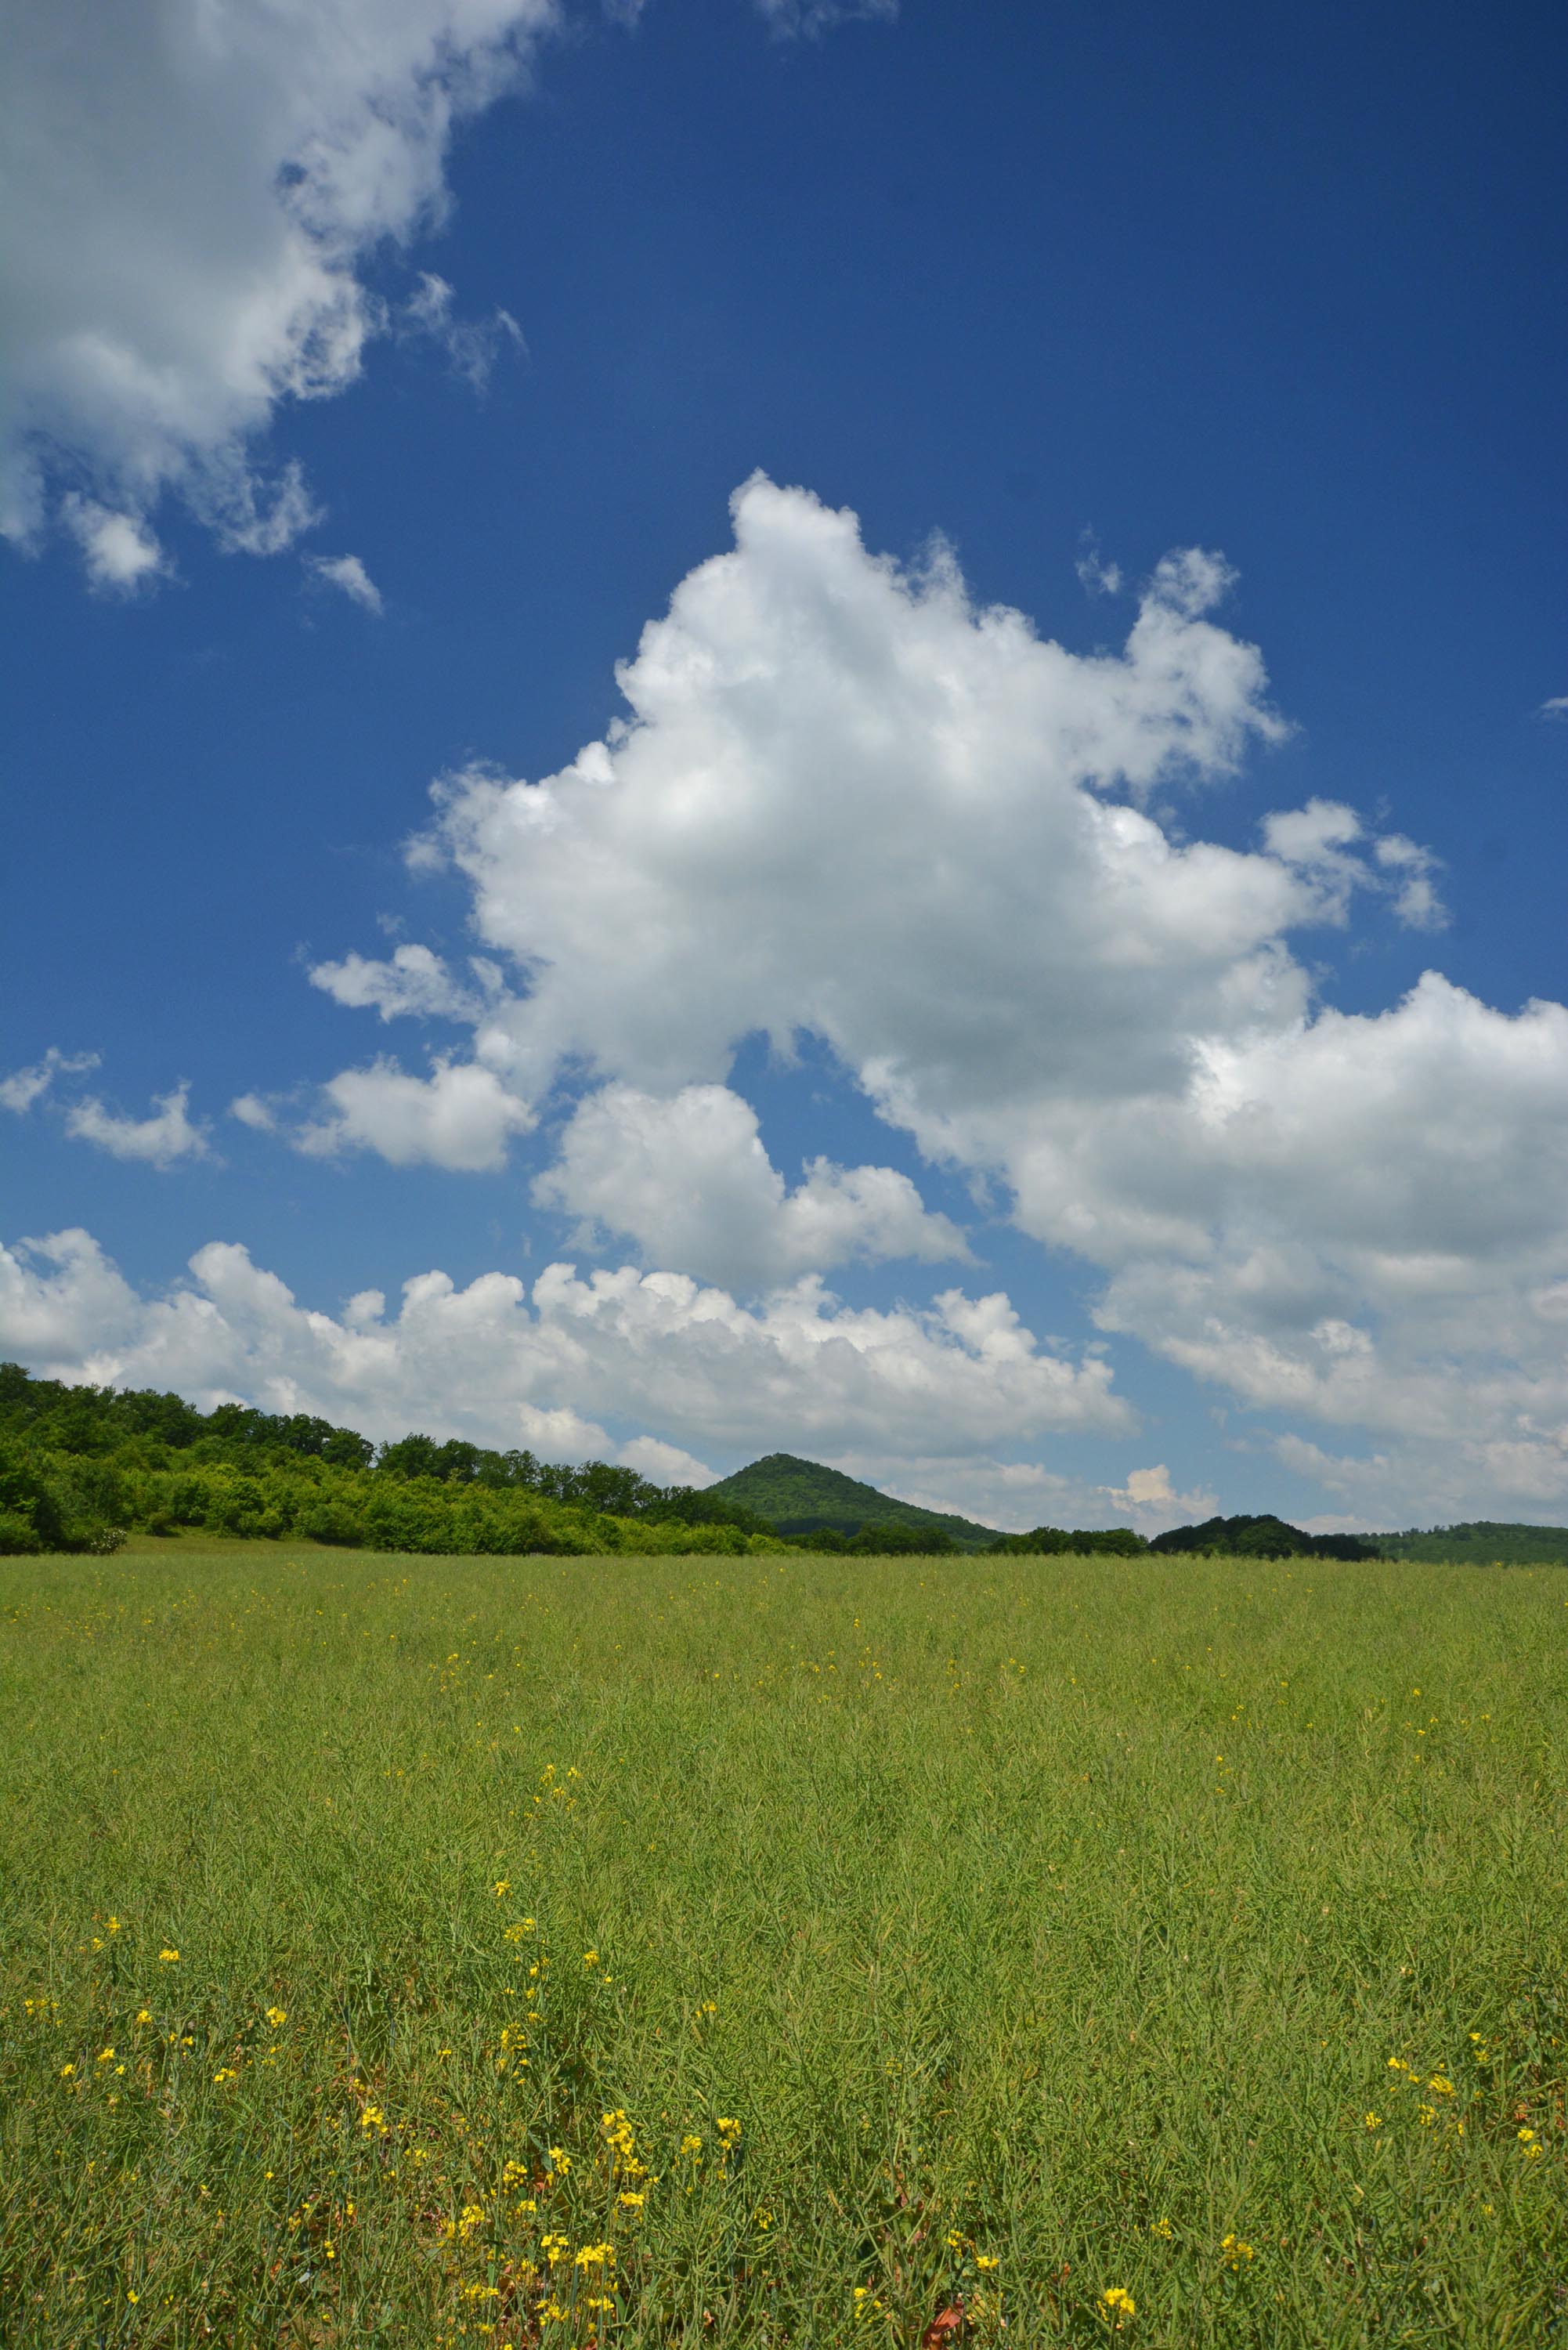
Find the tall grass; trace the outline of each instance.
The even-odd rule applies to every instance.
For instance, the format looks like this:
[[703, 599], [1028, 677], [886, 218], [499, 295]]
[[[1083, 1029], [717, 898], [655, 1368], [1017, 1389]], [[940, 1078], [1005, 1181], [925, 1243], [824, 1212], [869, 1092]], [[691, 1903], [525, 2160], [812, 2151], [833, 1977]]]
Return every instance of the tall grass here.
[[1191, 2345], [1537, 2343], [1568, 2336], [1564, 2080], [1566, 1578], [1559, 1572], [1137, 1560], [399, 1560], [258, 1548], [1, 1566], [0, 2339], [19, 2345], [890, 2344], [949, 2341]]

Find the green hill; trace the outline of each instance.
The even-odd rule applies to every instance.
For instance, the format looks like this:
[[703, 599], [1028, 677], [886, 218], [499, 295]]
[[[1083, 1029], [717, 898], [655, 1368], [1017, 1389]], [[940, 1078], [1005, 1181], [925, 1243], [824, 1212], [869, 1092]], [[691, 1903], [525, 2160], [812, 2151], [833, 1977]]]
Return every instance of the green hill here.
[[961, 1548], [976, 1549], [995, 1540], [995, 1531], [957, 1515], [934, 1512], [885, 1494], [874, 1487], [823, 1465], [780, 1452], [763, 1458], [705, 1491], [706, 1496], [754, 1513], [784, 1534], [801, 1535], [829, 1530], [850, 1535], [864, 1527], [898, 1524], [929, 1534], [944, 1534]]
[[1413, 1529], [1401, 1533], [1379, 1534], [1371, 1538], [1386, 1557], [1420, 1562], [1492, 1565], [1568, 1564], [1568, 1527], [1507, 1522], [1469, 1522], [1427, 1531]]

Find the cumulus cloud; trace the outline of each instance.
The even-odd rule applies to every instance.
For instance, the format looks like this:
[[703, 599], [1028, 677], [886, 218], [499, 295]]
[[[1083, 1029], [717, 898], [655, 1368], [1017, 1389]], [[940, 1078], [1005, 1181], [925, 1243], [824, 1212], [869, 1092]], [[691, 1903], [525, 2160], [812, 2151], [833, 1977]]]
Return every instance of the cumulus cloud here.
[[155, 1113], [140, 1120], [109, 1110], [96, 1096], [74, 1105], [66, 1115], [67, 1131], [91, 1143], [117, 1158], [166, 1169], [183, 1159], [206, 1156], [209, 1149], [205, 1130], [188, 1115], [189, 1087], [182, 1083], [165, 1095], [154, 1097]]
[[1568, 720], [1568, 695], [1550, 697], [1541, 704], [1538, 715], [1550, 720]]
[[369, 577], [361, 559], [353, 554], [336, 557], [314, 556], [306, 557], [306, 568], [312, 577], [337, 589], [379, 618], [383, 612], [383, 599], [379, 589]]
[[1218, 1498], [1206, 1489], [1179, 1493], [1174, 1490], [1168, 1466], [1164, 1463], [1130, 1471], [1122, 1487], [1104, 1489], [1106, 1498], [1115, 1510], [1131, 1519], [1136, 1530], [1150, 1534], [1179, 1522], [1197, 1522], [1218, 1512]]
[[630, 1426], [633, 1466], [675, 1466], [697, 1482], [709, 1449], [742, 1458], [781, 1445], [810, 1451], [867, 1444], [890, 1456], [1078, 1431], [1121, 1434], [1133, 1424], [1100, 1359], [1072, 1360], [1040, 1347], [1002, 1296], [975, 1299], [950, 1291], [927, 1312], [852, 1310], [808, 1278], [751, 1311], [685, 1277], [618, 1269], [581, 1279], [570, 1264], [551, 1264], [531, 1284], [494, 1272], [461, 1289], [436, 1271], [406, 1282], [396, 1315], [378, 1292], [361, 1293], [337, 1317], [302, 1308], [284, 1284], [233, 1243], [211, 1243], [191, 1259], [192, 1280], [162, 1296], [138, 1296], [87, 1233], [74, 1230], [0, 1252], [0, 1347], [50, 1376], [171, 1388], [201, 1399], [243, 1395], [272, 1409], [315, 1410], [384, 1439], [416, 1426], [560, 1454], [606, 1451], [605, 1421]]
[[[911, 571], [867, 551], [853, 516], [758, 478], [736, 494], [734, 548], [692, 571], [618, 675], [630, 714], [558, 774], [535, 784], [476, 770], [445, 779], [415, 861], [467, 878], [476, 940], [509, 974], [474, 1016], [479, 1057], [512, 1097], [535, 1107], [563, 1083], [586, 1094], [539, 1195], [679, 1262], [713, 1231], [756, 1282], [775, 1276], [812, 1205], [856, 1230], [866, 1199], [807, 1201], [770, 1171], [727, 1082], [741, 1042], [812, 1033], [929, 1160], [988, 1181], [1023, 1231], [1100, 1269], [1099, 1318], [1261, 1409], [1366, 1431], [1390, 1493], [1439, 1453], [1481, 1510], [1505, 1492], [1568, 1493], [1562, 1300], [1568, 1291], [1568, 1012], [1548, 1003], [1501, 1013], [1431, 972], [1397, 1004], [1353, 1017], [1324, 1004], [1292, 940], [1304, 927], [1391, 917], [1421, 928], [1440, 920], [1431, 853], [1326, 795], [1268, 816], [1251, 852], [1178, 836], [1148, 812], [1190, 781], [1211, 783], [1282, 736], [1260, 654], [1213, 617], [1231, 577], [1220, 557], [1189, 550], [1157, 567], [1120, 650], [1078, 656], [1042, 638], [1018, 612], [977, 607], [942, 549]], [[665, 1170], [701, 1128], [694, 1102], [721, 1134], [709, 1213], [684, 1221]], [[354, 982], [379, 1010], [394, 979]]]
[[84, 1073], [99, 1066], [99, 1057], [95, 1052], [70, 1056], [51, 1045], [40, 1062], [16, 1070], [0, 1079], [0, 1107], [17, 1114], [24, 1114], [50, 1091], [57, 1076]]
[[725, 1086], [692, 1086], [663, 1099], [613, 1083], [587, 1097], [567, 1125], [556, 1164], [534, 1183], [535, 1203], [579, 1217], [590, 1227], [633, 1238], [648, 1263], [681, 1266], [701, 1278], [744, 1288], [770, 1286], [857, 1258], [941, 1261], [969, 1257], [964, 1238], [947, 1218], [927, 1212], [910, 1179], [887, 1167], [838, 1168], [815, 1159], [792, 1192], [768, 1158], [752, 1107]]
[[107, 10], [91, 0], [25, 0], [13, 14], [0, 125], [0, 193], [8, 226], [0, 286], [8, 331], [0, 389], [5, 529], [26, 543], [47, 523], [54, 482], [91, 487], [64, 512], [99, 584], [126, 588], [151, 578], [161, 561], [147, 518], [164, 492], [175, 489], [230, 547], [276, 552], [311, 521], [315, 510], [296, 467], [268, 476], [254, 461], [256, 442], [280, 402], [337, 394], [358, 376], [367, 344], [389, 321], [361, 272], [372, 249], [402, 247], [445, 206], [444, 164], [454, 126], [517, 84], [540, 37], [557, 19], [554, 0], [316, 0], [306, 9], [260, 0], [132, 0]]
[[[500, 354], [524, 339], [509, 311], [465, 320], [445, 279], [421, 271], [410, 296], [389, 300], [367, 281], [369, 261], [397, 260], [450, 209], [445, 164], [457, 127], [524, 82], [541, 42], [568, 14], [565, 0], [17, 0], [9, 16], [5, 77], [0, 87], [0, 203], [7, 225], [0, 275], [6, 338], [0, 370], [0, 532], [27, 547], [57, 520], [79, 541], [94, 587], [123, 593], [150, 584], [169, 568], [150, 517], [171, 493], [231, 551], [275, 555], [321, 517], [296, 462], [268, 460], [265, 437], [281, 405], [337, 396], [357, 381], [374, 338], [391, 334], [431, 339], [457, 374], [482, 391]], [[891, 17], [897, 0], [756, 0], [775, 34], [814, 36], [855, 16]], [[635, 22], [637, 0], [609, 12]]]
[[169, 565], [155, 535], [143, 520], [131, 514], [114, 511], [78, 493], [69, 493], [61, 500], [60, 519], [82, 550], [89, 584], [97, 592], [129, 596], [168, 573]]
[[479, 1018], [486, 1000], [499, 991], [503, 981], [494, 965], [478, 958], [470, 963], [479, 985], [477, 992], [454, 979], [444, 961], [423, 945], [410, 943], [398, 946], [389, 961], [379, 961], [353, 952], [338, 962], [325, 962], [310, 968], [310, 983], [350, 1008], [375, 1008], [384, 1021], [409, 1015], [466, 1022]]
[[1439, 862], [1430, 851], [1402, 835], [1370, 836], [1357, 813], [1344, 804], [1315, 797], [1300, 809], [1272, 813], [1263, 820], [1262, 834], [1267, 851], [1306, 877], [1318, 890], [1317, 919], [1343, 925], [1348, 919], [1353, 893], [1357, 889], [1382, 890], [1392, 898], [1395, 915], [1409, 928], [1438, 929], [1448, 920], [1435, 884]]
[[333, 1156], [358, 1149], [371, 1149], [396, 1165], [429, 1164], [464, 1173], [493, 1170], [504, 1164], [509, 1138], [533, 1123], [533, 1113], [504, 1087], [493, 1072], [475, 1063], [438, 1062], [432, 1076], [423, 1078], [406, 1073], [394, 1059], [382, 1057], [368, 1066], [341, 1072], [324, 1088], [331, 1107], [324, 1118], [296, 1131], [295, 1146], [313, 1156]]
[[254, 1131], [274, 1132], [278, 1123], [275, 1111], [266, 1100], [254, 1093], [244, 1093], [230, 1102], [228, 1114]]

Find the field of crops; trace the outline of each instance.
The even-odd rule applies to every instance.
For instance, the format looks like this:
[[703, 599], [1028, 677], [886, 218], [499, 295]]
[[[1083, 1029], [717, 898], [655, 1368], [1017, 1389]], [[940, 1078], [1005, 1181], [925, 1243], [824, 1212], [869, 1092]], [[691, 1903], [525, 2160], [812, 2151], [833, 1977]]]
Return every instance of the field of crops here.
[[0, 1565], [0, 2337], [8, 2345], [447, 2345], [788, 2344], [1465, 2345], [1568, 2340], [1566, 1576], [1563, 1571], [1113, 1559], [399, 1559], [254, 1544]]

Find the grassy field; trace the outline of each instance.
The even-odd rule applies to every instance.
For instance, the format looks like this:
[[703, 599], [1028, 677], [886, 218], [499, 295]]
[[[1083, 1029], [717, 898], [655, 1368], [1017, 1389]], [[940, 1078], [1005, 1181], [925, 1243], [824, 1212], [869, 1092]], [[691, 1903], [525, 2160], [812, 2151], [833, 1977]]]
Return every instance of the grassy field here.
[[1563, 2109], [1568, 1579], [1562, 1571], [1147, 1560], [428, 1560], [187, 1544], [155, 1555], [0, 1562], [0, 2340], [61, 2350], [87, 2345], [879, 2344], [947, 2343], [1333, 2345], [1568, 2341], [1568, 2177]]

